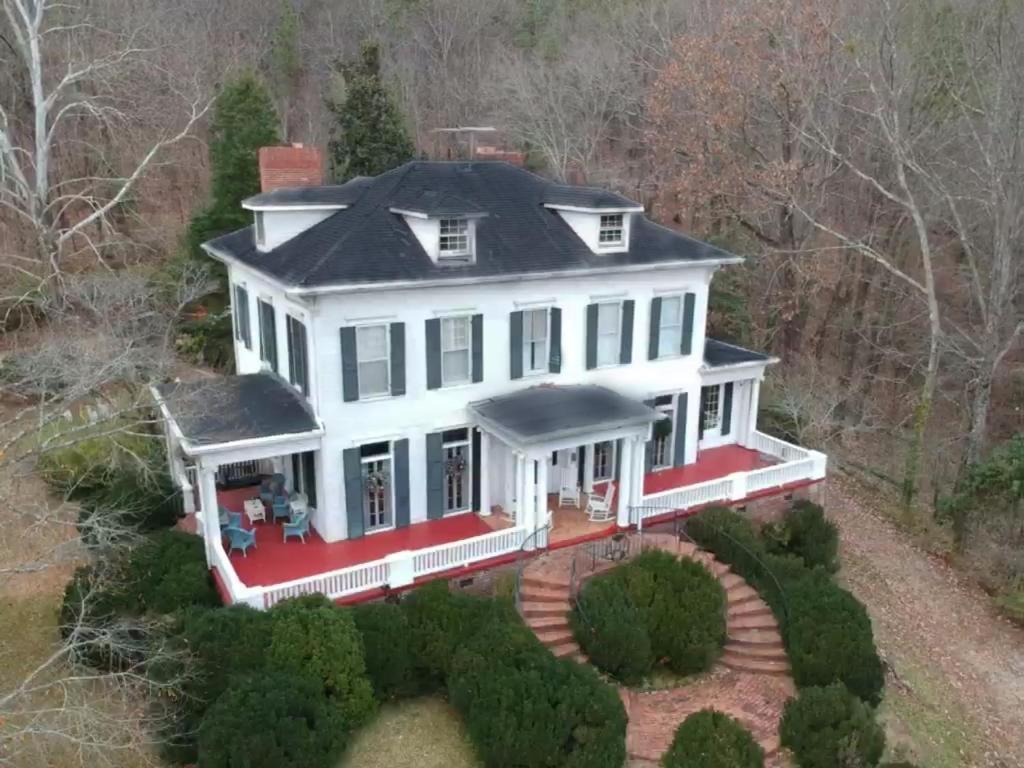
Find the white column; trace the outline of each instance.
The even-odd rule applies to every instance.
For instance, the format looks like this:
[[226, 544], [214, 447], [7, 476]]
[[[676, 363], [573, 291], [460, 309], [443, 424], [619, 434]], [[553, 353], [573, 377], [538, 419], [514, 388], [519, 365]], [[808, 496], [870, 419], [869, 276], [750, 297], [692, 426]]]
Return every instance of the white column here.
[[205, 541], [208, 566], [212, 566], [214, 562], [213, 548], [220, 537], [219, 513], [216, 492], [216, 466], [199, 468], [197, 472], [200, 494], [200, 499], [202, 515], [202, 531]]
[[592, 493], [593, 487], [594, 463], [594, 444], [588, 444], [585, 447], [583, 486], [583, 491], [588, 494]]
[[518, 478], [516, 457], [510, 448], [506, 446], [502, 451], [505, 463], [504, 492], [504, 497], [503, 504], [505, 511], [511, 518], [516, 519], [516, 499], [518, 490], [517, 479]]
[[759, 395], [761, 383], [761, 379], [753, 379], [751, 382], [751, 389], [748, 413], [748, 426], [747, 437], [748, 445], [757, 428], [757, 422], [759, 403]]
[[632, 506], [639, 506], [642, 504], [645, 462], [645, 443], [646, 441], [644, 437], [636, 437], [634, 447], [634, 475], [633, 492], [631, 502]]
[[519, 527], [525, 528], [529, 531], [533, 531], [533, 479], [531, 473], [532, 465], [523, 454], [517, 454], [516, 460], [517, 472], [517, 513], [516, 522]]
[[548, 503], [548, 461], [545, 457], [535, 461], [537, 467], [535, 494], [536, 501], [535, 512], [534, 529], [538, 529], [546, 525], [549, 508]]
[[478, 510], [481, 515], [487, 516], [491, 515], [490, 481], [491, 474], [490, 457], [490, 436], [485, 430], [480, 430], [480, 466], [474, 469], [480, 473], [480, 510]]
[[617, 511], [617, 525], [622, 528], [629, 526], [629, 507], [631, 498], [634, 469], [633, 452], [633, 438], [627, 438], [622, 441], [621, 457], [619, 455], [619, 484], [616, 495]]

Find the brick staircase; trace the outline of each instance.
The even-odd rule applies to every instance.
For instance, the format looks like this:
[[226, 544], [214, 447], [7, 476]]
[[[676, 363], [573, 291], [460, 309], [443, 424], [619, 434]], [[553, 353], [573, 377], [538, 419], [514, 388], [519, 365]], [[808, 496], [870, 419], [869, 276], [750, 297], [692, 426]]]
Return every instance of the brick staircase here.
[[[776, 731], [782, 705], [792, 694], [789, 665], [778, 627], [770, 608], [744, 580], [711, 555], [691, 543], [681, 542], [669, 534], [644, 534], [644, 547], [655, 547], [699, 561], [713, 573], [725, 590], [727, 601], [727, 638], [719, 664], [705, 683], [646, 693], [619, 689], [631, 718], [626, 746], [631, 758], [643, 762], [656, 762], [670, 742], [676, 726], [686, 715], [705, 707], [716, 708], [737, 718], [752, 730], [773, 765], [779, 748]], [[573, 550], [566, 549], [550, 552], [530, 562], [522, 572], [520, 609], [525, 622], [556, 657], [586, 662], [568, 624], [571, 610], [570, 590]], [[616, 564], [598, 561], [596, 572], [613, 568]]]

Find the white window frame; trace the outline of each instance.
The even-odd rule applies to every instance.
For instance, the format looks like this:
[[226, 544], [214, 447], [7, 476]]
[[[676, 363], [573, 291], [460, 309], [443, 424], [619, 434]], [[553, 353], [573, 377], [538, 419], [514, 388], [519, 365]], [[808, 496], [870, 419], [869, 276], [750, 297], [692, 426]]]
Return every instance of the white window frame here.
[[254, 212], [254, 237], [257, 246], [261, 248], [265, 247], [266, 241], [266, 232], [265, 215], [263, 211], [258, 210]]
[[[453, 315], [440, 318], [440, 347], [441, 387], [450, 387], [471, 384], [473, 379], [472, 361], [473, 337], [472, 315]], [[466, 360], [466, 378], [457, 380], [449, 380], [446, 374], [446, 353], [460, 352], [465, 348]], [[457, 321], [466, 323], [466, 348], [461, 347], [446, 349], [446, 340], [448, 335], [445, 331], [446, 324]]]
[[659, 438], [654, 438], [652, 442], [652, 456], [651, 469], [655, 471], [671, 468], [673, 464], [673, 456], [675, 439], [677, 400], [673, 395], [672, 402], [655, 406], [656, 412], [666, 414], [671, 421], [672, 429], [668, 436], [663, 439], [661, 462], [656, 461], [657, 455]]
[[473, 475], [474, 471], [472, 449], [472, 427], [461, 428], [457, 427], [443, 432], [454, 431], [460, 429], [466, 429], [466, 439], [442, 442], [442, 451], [443, 461], [447, 462], [449, 449], [464, 448], [468, 471], [464, 480], [465, 484], [465, 502], [461, 507], [448, 509], [448, 479], [446, 475], [443, 491], [443, 514], [447, 516], [467, 513], [473, 511]]
[[[271, 295], [257, 295], [257, 319], [259, 339], [259, 354], [261, 362], [267, 364], [274, 363], [272, 370], [276, 373], [280, 363], [280, 352], [278, 348], [277, 327], [277, 309]], [[261, 304], [265, 304], [270, 307], [273, 318], [273, 326], [270, 330], [271, 334], [264, 334], [264, 315]], [[271, 361], [266, 358], [266, 341], [269, 337], [273, 339], [275, 360]]]
[[598, 243], [599, 248], [607, 248], [620, 247], [625, 243], [626, 220], [624, 213], [605, 213], [599, 214]]
[[[473, 235], [471, 223], [468, 218], [452, 217], [444, 217], [439, 219], [438, 226], [438, 260], [453, 259], [464, 259], [472, 255], [473, 247]], [[446, 227], [452, 230], [446, 232]]]
[[[594, 452], [593, 471], [592, 483], [596, 483], [610, 481], [614, 481], [617, 446], [617, 440], [611, 440], [601, 441], [592, 445], [591, 448]], [[609, 460], [607, 466], [607, 475], [598, 475], [599, 464], [597, 456], [597, 449], [600, 444], [607, 444], [610, 446], [609, 455]]]
[[[390, 327], [389, 323], [369, 323], [362, 325], [357, 325], [355, 329], [356, 339], [356, 360], [359, 400], [365, 400], [387, 397], [391, 396], [391, 348]], [[372, 328], [382, 328], [384, 332], [385, 344], [385, 357], [364, 359], [360, 349], [360, 341], [361, 331]], [[383, 391], [370, 393], [363, 390], [363, 383], [366, 378], [358, 373], [364, 363], [378, 363], [383, 361], [385, 365], [385, 376], [386, 386]]]
[[[596, 332], [597, 336], [595, 340], [596, 348], [596, 368], [602, 368], [616, 366], [621, 364], [623, 312], [623, 303], [621, 300], [598, 302]], [[603, 362], [601, 358], [601, 336], [611, 337], [611, 333], [601, 333], [601, 309], [607, 306], [614, 306], [616, 310], [617, 320], [614, 333], [616, 341], [614, 348], [614, 359], [609, 362]]]
[[[231, 300], [234, 311], [233, 316], [235, 324], [235, 337], [246, 350], [253, 350], [249, 292], [246, 282], [240, 281], [233, 284]], [[238, 291], [243, 291], [245, 295], [244, 305], [239, 299]], [[242, 337], [243, 323], [243, 317], [245, 322], [246, 337]]]
[[[549, 372], [551, 349], [550, 350], [551, 334], [550, 329], [551, 315], [550, 308], [523, 309], [523, 335], [522, 364], [524, 376], [541, 374]], [[531, 336], [533, 328], [532, 317], [539, 312], [544, 312], [544, 335], [542, 339], [535, 338]], [[532, 351], [531, 346], [542, 341], [544, 346], [544, 353], [541, 357], [538, 367], [531, 367], [530, 360]]]
[[[683, 327], [684, 299], [682, 294], [661, 297], [661, 309], [659, 319], [658, 359], [664, 359], [681, 356]], [[677, 301], [679, 306], [678, 323], [665, 323], [665, 301]], [[673, 334], [672, 338], [673, 342], [669, 352], [662, 353], [662, 349], [668, 334]]]
[[[390, 524], [369, 528], [365, 507], [360, 510], [364, 517], [364, 532], [366, 536], [395, 529], [395, 488], [394, 465], [394, 445], [392, 441], [387, 441], [388, 449], [387, 453], [364, 457], [360, 455], [361, 476], [362, 478], [362, 467], [366, 464], [378, 462], [383, 460], [387, 463], [389, 482], [387, 502], [390, 510]], [[386, 441], [367, 441], [369, 443]], [[365, 487], [363, 493], [365, 494]]]
[[[702, 386], [701, 409], [700, 419], [704, 425], [702, 439], [716, 438], [721, 436], [722, 417], [722, 408], [724, 397], [724, 384]], [[713, 398], [709, 397], [706, 402], [702, 394], [704, 389], [709, 390], [709, 394], [713, 394], [714, 411], [715, 421], [714, 425], [709, 425], [705, 415], [713, 412], [706, 407], [706, 403], [711, 403]]]

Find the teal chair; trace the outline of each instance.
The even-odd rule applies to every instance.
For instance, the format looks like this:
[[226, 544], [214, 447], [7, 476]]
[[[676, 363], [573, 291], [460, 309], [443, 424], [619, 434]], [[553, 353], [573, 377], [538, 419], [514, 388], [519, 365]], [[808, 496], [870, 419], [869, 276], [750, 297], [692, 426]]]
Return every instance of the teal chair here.
[[292, 514], [290, 500], [285, 496], [279, 495], [274, 497], [272, 506], [273, 518], [275, 523], [280, 519], [290, 520]]
[[308, 512], [299, 512], [295, 516], [290, 522], [286, 522], [283, 527], [283, 541], [287, 541], [290, 536], [299, 537], [303, 544], [305, 541], [305, 537], [309, 532], [309, 516]]
[[240, 512], [232, 512], [222, 505], [219, 505], [219, 518], [220, 526], [222, 530], [228, 527], [241, 527], [241, 518], [242, 516]]
[[272, 481], [268, 478], [264, 478], [260, 484], [259, 498], [263, 502], [265, 506], [269, 507], [273, 504], [274, 496], [274, 492], [272, 486]]
[[255, 531], [244, 529], [239, 526], [229, 526], [222, 532], [227, 536], [229, 543], [229, 553], [237, 549], [242, 551], [243, 556], [247, 557], [247, 552], [248, 548], [256, 546], [255, 535]]

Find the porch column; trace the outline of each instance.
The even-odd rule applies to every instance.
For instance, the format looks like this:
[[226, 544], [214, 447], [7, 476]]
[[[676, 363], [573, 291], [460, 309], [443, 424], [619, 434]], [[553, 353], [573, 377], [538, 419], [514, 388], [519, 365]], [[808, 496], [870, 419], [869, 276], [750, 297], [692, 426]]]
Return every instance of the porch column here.
[[593, 489], [594, 459], [594, 444], [587, 444], [585, 448], [584, 466], [583, 491], [588, 494], [592, 493]]
[[757, 428], [757, 423], [759, 403], [759, 394], [761, 383], [760, 379], [755, 378], [751, 380], [751, 386], [746, 441], [749, 445]]
[[616, 496], [617, 512], [617, 524], [621, 529], [629, 526], [629, 507], [631, 499], [634, 470], [633, 451], [634, 440], [630, 437], [622, 440], [622, 454], [619, 458], [620, 469], [619, 474], [619, 485]]
[[480, 432], [480, 466], [476, 468], [480, 478], [480, 510], [477, 511], [482, 515], [487, 516], [491, 515], [490, 483], [490, 434], [481, 429]]
[[517, 476], [517, 515], [516, 522], [518, 526], [523, 527], [530, 531], [534, 530], [534, 520], [532, 512], [533, 502], [532, 465], [523, 454], [517, 454], [516, 458]]
[[645, 439], [642, 437], [636, 437], [633, 450], [634, 466], [634, 481], [632, 485], [632, 492], [631, 505], [637, 507], [642, 504], [643, 490], [645, 475]]
[[200, 494], [200, 500], [202, 516], [202, 534], [204, 539], [208, 566], [214, 566], [214, 547], [220, 536], [219, 511], [216, 494], [216, 466], [210, 467], [199, 467], [197, 472]]
[[548, 464], [547, 459], [542, 458], [535, 461], [537, 470], [536, 474], [535, 495], [536, 499], [534, 529], [539, 529], [547, 524], [548, 506]]

